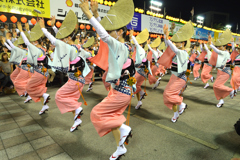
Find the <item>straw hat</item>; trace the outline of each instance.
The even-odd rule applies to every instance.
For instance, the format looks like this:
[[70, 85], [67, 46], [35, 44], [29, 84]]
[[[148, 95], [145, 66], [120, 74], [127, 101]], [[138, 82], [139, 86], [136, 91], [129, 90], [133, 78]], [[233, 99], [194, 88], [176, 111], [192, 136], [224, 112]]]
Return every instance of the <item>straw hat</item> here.
[[42, 31], [40, 26], [38, 22], [32, 29], [30, 33], [30, 37], [29, 41], [32, 42], [39, 40], [44, 34]]
[[158, 38], [157, 38], [152, 42], [150, 46], [153, 48], [155, 48], [159, 46], [161, 42], [161, 40], [159, 36]]
[[186, 44], [185, 48], [190, 48], [191, 44], [190, 40], [187, 40], [187, 44]]
[[145, 51], [149, 50], [148, 49], [148, 44], [146, 44], [144, 48]]
[[230, 30], [228, 28], [216, 41], [215, 46], [222, 46], [227, 44], [231, 41], [232, 37], [232, 34]]
[[[147, 41], [149, 37], [149, 33], [147, 28], [145, 29], [140, 33], [136, 36], [136, 41], [137, 39], [138, 44], [141, 44]], [[134, 44], [133, 40], [131, 43]]]
[[[16, 45], [14, 46], [20, 45], [25, 43], [21, 35], [20, 36], [13, 44]], [[28, 31], [25, 31], [24, 33], [28, 39], [30, 39], [30, 35], [29, 35]]]
[[194, 28], [191, 21], [189, 21], [189, 22], [185, 24], [182, 28], [179, 29], [177, 33], [175, 33], [171, 39], [171, 41], [176, 42], [181, 42], [189, 40], [193, 35], [194, 33]]
[[76, 26], [76, 25], [78, 22], [78, 20], [75, 13], [71, 10], [70, 10], [66, 16], [56, 36], [57, 39], [62, 39], [68, 36], [75, 30]]
[[86, 48], [90, 47], [94, 44], [95, 40], [94, 36], [93, 36], [89, 39], [88, 40], [83, 46], [85, 48]]
[[134, 5], [133, 0], [118, 0], [115, 4], [115, 5], [111, 7], [111, 8], [108, 12], [106, 16], [100, 21], [101, 25], [106, 29], [104, 30], [110, 31], [119, 29], [125, 26], [131, 22], [134, 15]]
[[165, 47], [165, 42], [162, 42], [160, 46], [159, 45], [158, 50], [160, 50], [160, 51], [165, 49], [166, 45]]

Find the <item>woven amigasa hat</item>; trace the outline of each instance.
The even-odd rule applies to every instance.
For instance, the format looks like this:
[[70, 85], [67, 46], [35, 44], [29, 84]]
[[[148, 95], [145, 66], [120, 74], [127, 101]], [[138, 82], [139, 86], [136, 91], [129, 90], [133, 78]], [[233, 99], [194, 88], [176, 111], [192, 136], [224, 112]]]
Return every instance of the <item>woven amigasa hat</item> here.
[[88, 38], [88, 41], [82, 46], [85, 48], [87, 48], [93, 45], [95, 41], [95, 39], [93, 35], [89, 40]]
[[30, 33], [30, 34], [29, 38], [30, 37], [29, 41], [32, 42], [39, 40], [44, 34], [41, 29], [40, 24], [39, 26], [39, 21], [32, 29]]
[[105, 30], [110, 31], [116, 30], [121, 28], [125, 26], [131, 22], [134, 15], [134, 5], [133, 0], [118, 0], [115, 4], [115, 5], [111, 7], [111, 8], [108, 12], [106, 16], [102, 19], [100, 23], [104, 28]]
[[71, 9], [66, 16], [56, 36], [57, 39], [62, 39], [70, 35], [75, 29], [78, 22], [78, 20], [76, 15]]
[[[14, 46], [20, 45], [25, 43], [21, 35], [20, 36], [13, 44], [16, 45]], [[28, 31], [25, 31], [24, 33], [28, 39], [30, 39], [30, 35], [29, 35]]]
[[175, 33], [171, 39], [172, 42], [181, 42], [189, 40], [193, 35], [194, 33], [194, 28], [191, 21], [190, 21], [183, 26], [183, 27], [179, 29], [177, 33]]
[[148, 44], [146, 44], [144, 48], [145, 51], [149, 50], [148, 49]]
[[[145, 29], [140, 33], [136, 36], [136, 41], [137, 39], [138, 44], [141, 44], [147, 41], [149, 37], [149, 32], [147, 28]], [[131, 43], [134, 44], [133, 40]]]
[[232, 37], [232, 34], [230, 30], [228, 29], [216, 40], [215, 45], [216, 46], [222, 46], [227, 44], [231, 41]]
[[158, 38], [157, 38], [152, 42], [150, 46], [153, 48], [155, 48], [159, 46], [161, 42], [161, 40], [159, 36]]
[[158, 50], [165, 50], [165, 46], [166, 48], [165, 43], [166, 42], [162, 42], [160, 46], [159, 45]]

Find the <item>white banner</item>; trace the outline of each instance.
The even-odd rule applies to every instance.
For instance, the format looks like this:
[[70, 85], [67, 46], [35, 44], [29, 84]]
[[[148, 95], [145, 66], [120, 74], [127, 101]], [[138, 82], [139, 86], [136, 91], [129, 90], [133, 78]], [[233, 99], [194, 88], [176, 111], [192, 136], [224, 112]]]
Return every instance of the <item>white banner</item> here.
[[147, 28], [149, 32], [157, 33], [160, 34], [164, 34], [163, 31], [163, 26], [166, 25], [164, 24], [169, 25], [169, 21], [167, 20], [155, 17], [149, 16], [142, 14], [142, 18], [141, 21], [142, 27], [141, 25], [142, 30], [146, 28]]
[[[55, 15], [57, 20], [64, 20], [69, 10], [73, 10], [78, 18], [78, 22], [81, 23], [88, 23], [89, 25], [89, 21], [85, 14], [84, 15], [82, 11], [79, 7], [80, 0], [50, 0], [50, 10], [51, 15]], [[108, 11], [110, 10], [110, 8], [109, 6], [101, 5], [99, 3], [98, 7], [98, 11], [101, 18], [102, 16], [102, 18], [106, 16]], [[90, 5], [90, 2], [89, 3]]]

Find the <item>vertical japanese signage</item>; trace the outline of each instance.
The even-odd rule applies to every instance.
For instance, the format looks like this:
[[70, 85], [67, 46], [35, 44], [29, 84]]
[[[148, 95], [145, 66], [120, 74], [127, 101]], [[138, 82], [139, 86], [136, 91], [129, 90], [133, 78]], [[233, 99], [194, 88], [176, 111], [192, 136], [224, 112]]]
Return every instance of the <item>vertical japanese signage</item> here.
[[142, 20], [140, 21], [142, 21], [141, 25], [142, 23], [141, 29], [142, 27], [142, 30], [146, 28], [150, 31], [149, 32], [161, 34], [163, 34], [163, 27], [166, 23], [167, 26], [169, 23], [169, 21], [164, 19], [159, 18], [145, 15], [142, 14]]
[[[85, 14], [82, 11], [79, 6], [80, 1], [78, 0], [50, 0], [50, 5], [51, 15], [55, 15], [56, 17], [56, 19], [63, 20], [66, 16], [69, 10], [73, 10], [78, 18], [78, 22], [83, 23], [88, 23], [89, 25], [89, 21]], [[101, 18], [105, 17], [107, 14], [108, 10], [110, 10], [110, 8], [109, 6], [101, 5], [99, 3], [98, 7], [98, 11]], [[90, 2], [89, 3], [90, 5]]]
[[135, 11], [134, 16], [131, 22], [127, 25], [127, 29], [133, 29], [137, 31], [141, 31], [141, 14], [140, 13], [136, 13]]
[[50, 18], [50, 0], [0, 0], [0, 12], [5, 12], [19, 14], [27, 15], [32, 16], [37, 16], [37, 14], [32, 10], [36, 9], [40, 11], [41, 11], [42, 15], [41, 13], [39, 16], [47, 18]]

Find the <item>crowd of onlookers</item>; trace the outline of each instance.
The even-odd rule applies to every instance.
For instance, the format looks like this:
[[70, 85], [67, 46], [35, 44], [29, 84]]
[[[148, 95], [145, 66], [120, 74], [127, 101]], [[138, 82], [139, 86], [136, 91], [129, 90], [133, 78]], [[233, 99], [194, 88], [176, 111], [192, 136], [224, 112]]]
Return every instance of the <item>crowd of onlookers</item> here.
[[[9, 90], [13, 91], [14, 93], [14, 87], [12, 82], [10, 78], [10, 74], [16, 69], [16, 66], [9, 62], [10, 56], [11, 56], [11, 52], [4, 44], [2, 40], [3, 36], [5, 39], [7, 34], [10, 36], [10, 40], [14, 43], [20, 35], [19, 31], [16, 26], [16, 24], [10, 24], [2, 23], [4, 24], [0, 24], [0, 94]], [[82, 45], [90, 38], [93, 36], [95, 37], [95, 44], [90, 48], [89, 49], [93, 54], [97, 54], [97, 53], [99, 46], [100, 41], [99, 41], [98, 37], [95, 32], [88, 31], [84, 30], [79, 30], [77, 35], [76, 33], [76, 43], [80, 43]], [[53, 60], [53, 53], [55, 48], [46, 37], [43, 37], [41, 42], [41, 46], [45, 48], [47, 52], [46, 53], [50, 60]], [[57, 71], [51, 74], [50, 72], [50, 75], [54, 74], [55, 79], [59, 82], [56, 83], [59, 84], [63, 85], [67, 80], [67, 75], [65, 75], [60, 72]], [[52, 78], [47, 85], [52, 85], [55, 83]], [[50, 28], [46, 28], [51, 32], [54, 36], [54, 31]], [[26, 30], [25, 25], [23, 25], [23, 30], [25, 31]], [[56, 73], [56, 78], [55, 74]]]

